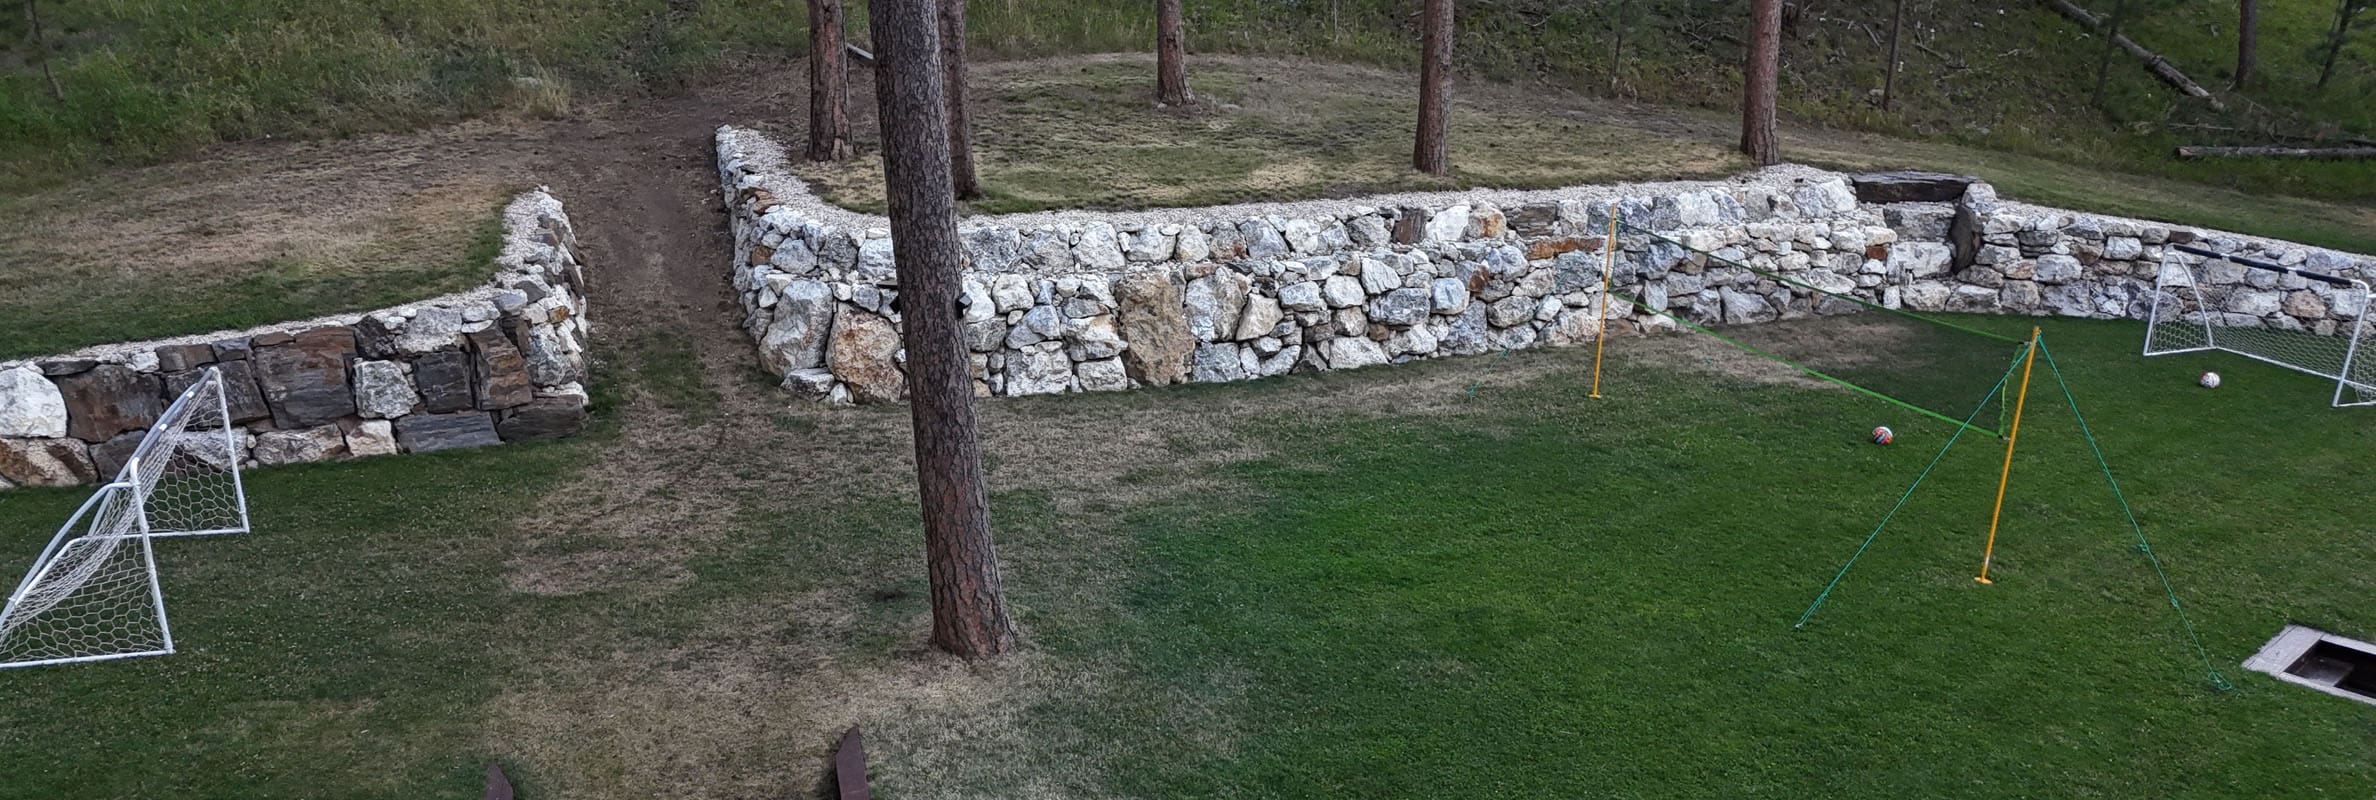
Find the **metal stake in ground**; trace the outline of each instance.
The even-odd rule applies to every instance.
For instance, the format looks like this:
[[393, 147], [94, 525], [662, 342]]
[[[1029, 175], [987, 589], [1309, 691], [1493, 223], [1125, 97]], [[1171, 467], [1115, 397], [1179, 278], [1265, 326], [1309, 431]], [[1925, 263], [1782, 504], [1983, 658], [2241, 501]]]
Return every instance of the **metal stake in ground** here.
[[1590, 398], [1600, 398], [1599, 388], [1602, 369], [1602, 359], [1607, 333], [1607, 317], [1608, 299], [1611, 288], [1618, 229], [1618, 206], [1614, 200], [1609, 205], [1609, 227], [1604, 240], [1604, 251], [1603, 290], [1601, 294], [1595, 352], [1594, 375], [1590, 394]]
[[2000, 522], [2002, 505], [2009, 481], [2010, 467], [2017, 439], [2031, 371], [2038, 348], [2041, 333], [2039, 328], [2033, 327], [2029, 346], [2023, 357], [2022, 378], [2017, 395], [2013, 417], [2007, 437], [2007, 445], [2000, 477], [2000, 484], [1996, 497], [1980, 572], [1975, 580], [1984, 585], [1993, 583], [1987, 575], [1993, 558], [1993, 546]]

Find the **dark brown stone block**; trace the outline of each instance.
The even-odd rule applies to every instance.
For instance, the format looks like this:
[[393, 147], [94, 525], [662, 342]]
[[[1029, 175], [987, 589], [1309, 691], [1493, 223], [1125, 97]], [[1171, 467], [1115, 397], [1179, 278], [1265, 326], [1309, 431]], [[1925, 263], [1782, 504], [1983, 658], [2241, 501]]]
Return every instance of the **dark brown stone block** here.
[[159, 378], [120, 365], [102, 364], [80, 373], [53, 379], [64, 396], [68, 411], [68, 432], [70, 436], [91, 443], [103, 442], [125, 431], [143, 429], [154, 423], [164, 408]]
[[112, 477], [120, 473], [147, 434], [146, 430], [126, 431], [103, 443], [92, 445], [89, 452], [98, 474]]
[[396, 357], [398, 351], [394, 344], [395, 334], [373, 316], [367, 315], [353, 326], [356, 333], [358, 352], [365, 358], [379, 360]]
[[577, 397], [540, 397], [511, 411], [495, 427], [503, 441], [519, 441], [558, 438], [574, 434], [581, 430], [587, 417], [586, 410]]
[[1978, 179], [1970, 176], [1918, 171], [1896, 171], [1858, 175], [1852, 178], [1858, 200], [1863, 203], [1930, 202], [1950, 202], [1962, 197], [1966, 189]]
[[259, 385], [277, 428], [291, 429], [318, 427], [356, 413], [348, 373], [348, 364], [356, 355], [354, 332], [349, 328], [339, 326], [309, 330], [294, 336], [286, 343], [257, 346], [252, 359]]
[[153, 351], [159, 360], [159, 371], [174, 372], [192, 369], [215, 361], [214, 349], [207, 343], [168, 345], [158, 347]]
[[241, 360], [223, 362], [196, 369], [163, 374], [163, 397], [169, 403], [202, 377], [207, 368], [218, 370], [223, 374], [226, 406], [232, 423], [239, 424], [270, 417], [270, 411], [254, 378], [254, 373], [250, 361]]
[[415, 386], [422, 396], [424, 410], [433, 413], [441, 413], [465, 410], [475, 407], [475, 396], [472, 386], [472, 358], [459, 351], [443, 350], [422, 355], [413, 360]]
[[533, 385], [527, 372], [524, 358], [517, 347], [499, 332], [490, 329], [471, 333], [466, 336], [473, 354], [473, 375], [478, 391], [475, 406], [481, 410], [495, 410], [523, 405], [533, 399]]
[[221, 362], [248, 359], [251, 351], [248, 340], [242, 339], [228, 339], [211, 343], [210, 348], [213, 352], [216, 361]]
[[1425, 209], [1411, 208], [1401, 208], [1396, 218], [1391, 233], [1391, 242], [1395, 244], [1415, 245], [1421, 242], [1425, 237], [1425, 226], [1428, 215]]
[[41, 362], [40, 368], [46, 377], [61, 377], [86, 372], [97, 366], [99, 362], [91, 359], [61, 359]]
[[501, 442], [490, 415], [483, 412], [467, 411], [447, 414], [414, 414], [394, 420], [394, 431], [399, 444], [405, 452], [420, 453], [497, 444]]

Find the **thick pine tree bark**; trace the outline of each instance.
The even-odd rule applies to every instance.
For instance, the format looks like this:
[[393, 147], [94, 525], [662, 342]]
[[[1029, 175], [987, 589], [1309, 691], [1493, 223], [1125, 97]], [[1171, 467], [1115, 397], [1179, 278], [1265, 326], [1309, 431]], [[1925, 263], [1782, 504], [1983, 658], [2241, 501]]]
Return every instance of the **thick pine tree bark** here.
[[1167, 106], [1184, 106], [1195, 102], [1185, 75], [1185, 48], [1182, 0], [1157, 0], [1157, 101]]
[[1748, 42], [1744, 92], [1741, 149], [1756, 165], [1767, 166], [1779, 163], [1776, 117], [1781, 26], [1781, 0], [1752, 0], [1752, 24]]
[[2241, 90], [2248, 83], [2257, 63], [2257, 0], [2239, 0], [2239, 18], [2237, 60], [2232, 86]]
[[812, 161], [841, 161], [853, 157], [848, 113], [847, 58], [844, 45], [844, 14], [841, 0], [808, 0], [810, 60], [809, 69], [809, 137], [805, 156]]
[[958, 199], [972, 200], [981, 196], [970, 140], [970, 116], [968, 110], [966, 42], [966, 0], [939, 0], [940, 59], [946, 76], [947, 132], [954, 192]]
[[1452, 0], [1425, 0], [1422, 16], [1422, 64], [1419, 109], [1414, 150], [1414, 168], [1423, 173], [1439, 176], [1449, 175], [1447, 142], [1449, 65], [1454, 27], [1454, 11]]
[[989, 519], [967, 351], [962, 343], [959, 307], [962, 254], [957, 233], [940, 31], [934, 0], [874, 0], [868, 5], [877, 51], [877, 86], [889, 215], [899, 289], [921, 507], [925, 533], [935, 645], [961, 657], [978, 658], [1004, 654], [1014, 647], [1015, 633], [1007, 614]]

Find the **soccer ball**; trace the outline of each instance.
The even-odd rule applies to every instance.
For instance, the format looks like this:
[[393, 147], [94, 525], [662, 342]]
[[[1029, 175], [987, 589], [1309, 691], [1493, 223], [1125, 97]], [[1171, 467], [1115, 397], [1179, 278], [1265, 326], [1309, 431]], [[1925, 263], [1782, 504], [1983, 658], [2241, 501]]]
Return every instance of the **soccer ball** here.
[[1889, 428], [1884, 426], [1874, 428], [1871, 434], [1871, 440], [1874, 444], [1885, 445], [1892, 443], [1894, 440], [1894, 432]]
[[2219, 374], [2215, 372], [2203, 372], [2198, 379], [2198, 383], [2205, 388], [2217, 388], [2221, 383], [2221, 378]]

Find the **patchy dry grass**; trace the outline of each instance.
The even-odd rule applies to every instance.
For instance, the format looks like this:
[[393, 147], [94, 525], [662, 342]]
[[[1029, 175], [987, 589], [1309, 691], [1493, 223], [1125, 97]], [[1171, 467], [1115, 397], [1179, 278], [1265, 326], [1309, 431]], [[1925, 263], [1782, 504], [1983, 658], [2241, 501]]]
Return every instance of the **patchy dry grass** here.
[[66, 186], [0, 199], [0, 321], [0, 358], [61, 352], [90, 344], [221, 330], [400, 303], [476, 286], [490, 274], [502, 202], [529, 183], [525, 154], [505, 128], [476, 123], [425, 134], [273, 146], [223, 147], [206, 158], [168, 165], [103, 173]]
[[[1147, 97], [1150, 67], [1144, 54], [1116, 54], [978, 64], [972, 76], [977, 157], [987, 197], [969, 206], [977, 214], [1068, 208], [1143, 208], [1471, 187], [1534, 188], [1628, 181], [1715, 177], [1740, 171], [1747, 165], [1735, 152], [1736, 121], [1724, 113], [1626, 103], [1553, 87], [1472, 80], [1456, 84], [1451, 136], [1453, 176], [1437, 179], [1408, 169], [1415, 78], [1389, 69], [1259, 57], [1200, 56], [1190, 76], [1203, 103], [1189, 109], [1155, 109]], [[1909, 168], [1964, 172], [1988, 178], [2011, 199], [2251, 233], [2358, 252], [2376, 252], [2376, 205], [2257, 194], [1946, 142], [1801, 126], [1786, 126], [1785, 158], [1848, 171]], [[871, 104], [852, 103], [862, 158], [837, 165], [802, 164], [798, 168], [830, 201], [879, 214], [884, 207]], [[801, 108], [806, 89], [787, 80], [769, 98], [772, 107]], [[790, 143], [800, 141], [799, 130], [778, 127]]]
[[[1746, 163], [1720, 142], [1660, 117], [1626, 114], [1613, 104], [1559, 91], [1546, 103], [1538, 90], [1479, 81], [1460, 84], [1453, 97], [1451, 178], [1423, 176], [1409, 169], [1409, 137], [1417, 83], [1404, 74], [1378, 68], [1257, 58], [1203, 57], [1190, 78], [1201, 102], [1194, 107], [1156, 109], [1148, 97], [1149, 64], [1140, 54], [981, 64], [974, 72], [976, 149], [987, 198], [972, 204], [973, 211], [995, 213], [1075, 207], [1183, 206], [1408, 190], [1476, 187], [1533, 188], [1638, 180], [1718, 176], [1742, 169]], [[883, 207], [879, 157], [872, 155], [872, 113], [853, 105], [866, 158], [840, 165], [803, 167], [803, 173], [837, 204], [879, 212]]]

